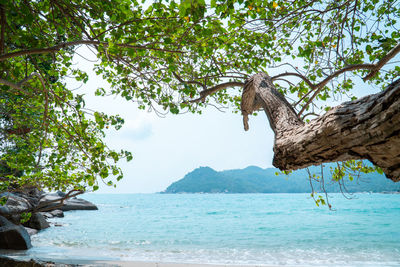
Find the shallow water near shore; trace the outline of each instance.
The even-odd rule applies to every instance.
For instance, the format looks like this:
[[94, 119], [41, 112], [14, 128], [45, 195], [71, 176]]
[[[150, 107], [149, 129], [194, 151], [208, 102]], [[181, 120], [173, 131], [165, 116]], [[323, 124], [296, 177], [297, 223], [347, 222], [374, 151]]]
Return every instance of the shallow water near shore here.
[[177, 195], [163, 194], [87, 194], [82, 197], [94, 203], [99, 207], [99, 211], [76, 211], [66, 212], [64, 218], [51, 219], [52, 222], [63, 226], [49, 228], [32, 237], [33, 248], [26, 252], [11, 253], [11, 255], [27, 258], [50, 259], [134, 261], [161, 262], [285, 266], [400, 266], [400, 194], [356, 194], [352, 200], [347, 200], [340, 194], [330, 194], [330, 199], [335, 211], [331, 211], [325, 207], [316, 207], [309, 194], [181, 194]]

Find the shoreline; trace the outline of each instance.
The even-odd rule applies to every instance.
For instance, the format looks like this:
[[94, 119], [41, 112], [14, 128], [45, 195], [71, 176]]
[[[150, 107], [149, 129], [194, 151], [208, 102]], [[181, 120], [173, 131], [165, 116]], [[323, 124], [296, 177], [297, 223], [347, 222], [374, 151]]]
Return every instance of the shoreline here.
[[[40, 259], [21, 259], [17, 257], [12, 257], [8, 256], [0, 255], [0, 264], [7, 264], [7, 266], [30, 267], [30, 266], [35, 267], [93, 267], [273, 267], [270, 265], [256, 264], [251, 264], [247, 265], [241, 264], [236, 265], [234, 264], [213, 264], [191, 263], [158, 262], [136, 261], [102, 260], [91, 260], [77, 259], [55, 260], [48, 259], [44, 258]], [[286, 265], [284, 266], [291, 267]]]
[[95, 261], [87, 260], [69, 260], [71, 261], [59, 262], [62, 264], [72, 264], [72, 266], [95, 267], [271, 267], [271, 265], [250, 265], [218, 264], [212, 264], [190, 263], [180, 263], [158, 262], [153, 262], [131, 261], [106, 261], [98, 260], [100, 261], [93, 260]]

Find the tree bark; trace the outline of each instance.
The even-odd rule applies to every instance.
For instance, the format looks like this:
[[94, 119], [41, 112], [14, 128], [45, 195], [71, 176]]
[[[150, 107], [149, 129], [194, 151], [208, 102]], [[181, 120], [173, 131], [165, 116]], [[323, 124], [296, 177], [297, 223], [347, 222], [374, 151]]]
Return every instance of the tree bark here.
[[285, 98], [275, 88], [269, 76], [263, 72], [255, 75], [246, 82], [243, 92], [242, 101], [242, 111], [245, 129], [248, 130], [247, 115], [263, 107], [275, 134], [273, 165], [282, 170], [293, 170], [323, 163], [359, 159], [366, 159], [382, 169], [387, 177], [395, 182], [400, 181], [400, 79], [388, 86], [386, 90], [354, 101], [346, 102], [332, 109], [325, 114], [304, 125]]

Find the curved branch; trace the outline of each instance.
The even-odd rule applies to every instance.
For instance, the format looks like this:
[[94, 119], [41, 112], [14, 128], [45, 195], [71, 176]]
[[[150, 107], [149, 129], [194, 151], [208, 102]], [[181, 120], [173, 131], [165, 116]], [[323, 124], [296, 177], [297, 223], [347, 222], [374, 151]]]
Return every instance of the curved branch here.
[[165, 20], [176, 19], [180, 17], [160, 17], [162, 18], [154, 17], [148, 17], [150, 18], [140, 19], [135, 19], [129, 20], [114, 26], [110, 27], [107, 29], [97, 34], [94, 38], [95, 39], [114, 29], [130, 24], [137, 21], [152, 20]]
[[310, 82], [311, 81], [304, 76], [298, 73], [292, 72], [284, 72], [286, 73], [279, 74], [275, 76], [271, 77], [271, 79], [272, 81], [277, 79], [281, 77], [288, 76], [295, 76], [300, 78], [304, 81], [313, 89], [317, 86]]
[[18, 83], [14, 83], [4, 79], [0, 78], [0, 84], [3, 84], [8, 86], [22, 93], [30, 95], [29, 94], [29, 93], [22, 89], [22, 85], [29, 81], [30, 80], [35, 77], [38, 77], [45, 91], [45, 84], [43, 79], [38, 72], [34, 72], [19, 82]]
[[0, 78], [0, 84], [3, 84], [8, 86], [23, 93], [27, 93], [17, 84], [4, 79]]
[[375, 66], [368, 75], [363, 78], [363, 81], [366, 81], [374, 77], [384, 65], [385, 65], [394, 57], [400, 52], [400, 43], [398, 43], [395, 47], [388, 52], [381, 60], [374, 65]]
[[293, 170], [327, 162], [333, 162], [350, 160], [367, 159], [382, 169], [388, 178], [394, 181], [400, 181], [400, 159], [399, 155], [400, 139], [400, 124], [396, 122], [400, 121], [400, 79], [394, 82], [383, 91], [373, 95], [366, 96], [358, 100], [346, 102], [333, 108], [321, 116], [305, 124], [297, 115], [282, 94], [277, 91], [267, 74], [259, 73], [250, 78], [243, 91], [241, 107], [244, 121], [248, 115], [262, 106], [265, 111], [271, 127], [275, 134], [273, 165], [282, 170]]
[[205, 90], [206, 90], [206, 86], [202, 83], [197, 81], [185, 81], [175, 72], [173, 72], [173, 74], [178, 81], [185, 84], [195, 84], [200, 86]]
[[4, 51], [5, 45], [4, 47], [5, 39], [5, 34], [6, 18], [5, 9], [3, 5], [0, 5], [0, 22], [1, 26], [0, 39], [0, 52], [1, 54], [5, 52]]
[[81, 41], [68, 42], [62, 43], [51, 47], [43, 48], [27, 49], [9, 53], [1, 55], [0, 57], [0, 61], [3, 61], [10, 58], [26, 55], [31, 55], [40, 54], [51, 53], [56, 52], [62, 49], [67, 47], [74, 46], [82, 44], [100, 44], [100, 42], [95, 41], [83, 40], [79, 40]]
[[[59, 208], [63, 206], [65, 200], [72, 198], [84, 193], [86, 191], [74, 189], [72, 190], [71, 190], [62, 197], [52, 200], [46, 201], [44, 204], [40, 205], [40, 202], [33, 210], [33, 212], [45, 212]], [[56, 202], [60, 202], [55, 205], [48, 205]], [[40, 198], [42, 199], [45, 195], [44, 195]]]
[[[77, 40], [79, 41], [68, 42], [62, 43], [51, 47], [43, 48], [27, 49], [0, 55], [0, 61], [3, 61], [7, 59], [25, 55], [43, 54], [48, 53], [53, 53], [58, 51], [64, 48], [83, 44], [88, 45], [101, 45], [108, 46], [107, 42], [94, 41], [90, 40]], [[184, 53], [183, 51], [173, 50], [168, 50], [160, 48], [149, 47], [145, 46], [138, 46], [126, 44], [115, 44], [116, 46], [129, 48], [154, 50], [166, 52], [171, 53]]]
[[200, 97], [196, 99], [195, 99], [188, 102], [193, 103], [204, 102], [206, 97], [218, 91], [231, 87], [240, 86], [238, 87], [243, 87], [244, 85], [244, 83], [238, 82], [232, 81], [234, 82], [228, 82], [220, 84], [208, 89], [204, 90], [200, 92]]
[[304, 106], [303, 106], [298, 115], [300, 116], [320, 92], [327, 83], [334, 78], [345, 72], [363, 69], [371, 69], [375, 68], [375, 64], [353, 64], [355, 65], [350, 65], [336, 71], [327, 77], [322, 81], [315, 86], [310, 92], [315, 91], [314, 93]]

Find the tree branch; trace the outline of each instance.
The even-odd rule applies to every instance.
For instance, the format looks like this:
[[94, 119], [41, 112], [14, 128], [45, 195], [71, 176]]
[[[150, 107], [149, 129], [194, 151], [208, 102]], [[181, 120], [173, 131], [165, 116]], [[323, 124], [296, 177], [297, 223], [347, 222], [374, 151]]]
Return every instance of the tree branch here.
[[8, 54], [4, 54], [0, 56], [0, 61], [3, 61], [10, 58], [26, 55], [30, 55], [41, 54], [57, 52], [63, 48], [74, 46], [82, 44], [100, 44], [100, 42], [95, 41], [83, 40], [79, 40], [81, 41], [68, 42], [62, 43], [51, 47], [43, 48], [27, 49], [9, 53]]
[[[84, 191], [82, 190], [75, 190], [75, 189], [70, 191], [64, 196], [57, 199], [51, 200], [46, 202], [45, 205], [40, 206], [40, 205], [34, 208], [33, 212], [45, 212], [50, 210], [54, 210], [56, 208], [61, 207], [64, 203], [64, 201], [71, 198], [84, 193]], [[58, 205], [49, 207], [49, 204], [53, 203], [57, 203], [55, 202], [59, 202]]]
[[3, 84], [8, 86], [23, 93], [27, 93], [17, 84], [4, 79], [0, 78], [0, 84]]
[[114, 29], [130, 24], [137, 21], [152, 20], [165, 20], [176, 19], [180, 17], [159, 17], [161, 18], [155, 17], [148, 17], [150, 18], [140, 19], [132, 19], [119, 24], [114, 26], [110, 27], [107, 29], [99, 33], [95, 36], [93, 38], [95, 39]]
[[232, 81], [234, 82], [228, 82], [220, 84], [208, 89], [204, 90], [200, 92], [200, 97], [196, 99], [195, 99], [188, 102], [193, 103], [204, 102], [206, 97], [218, 91], [231, 87], [240, 86], [238, 87], [243, 87], [244, 85], [244, 83], [238, 82]]
[[29, 81], [30, 80], [35, 77], [38, 77], [42, 85], [44, 90], [46, 89], [44, 81], [40, 74], [36, 72], [34, 72], [19, 82], [18, 83], [14, 83], [4, 79], [0, 78], [0, 84], [3, 84], [8, 86], [22, 93], [30, 95], [29, 94], [29, 93], [22, 89], [22, 85]]
[[175, 72], [173, 72], [173, 74], [178, 81], [185, 84], [195, 84], [200, 86], [205, 90], [206, 90], [206, 86], [202, 83], [197, 81], [185, 81]]
[[[53, 53], [58, 51], [64, 48], [79, 45], [101, 45], [108, 46], [107, 42], [94, 41], [90, 40], [77, 40], [79, 41], [68, 42], [62, 43], [51, 47], [43, 48], [27, 49], [0, 55], [0, 61], [3, 61], [7, 59], [25, 55], [43, 54], [48, 53]], [[184, 53], [186, 52], [175, 50], [168, 50], [160, 48], [151, 47], [143, 46], [138, 46], [126, 44], [115, 44], [116, 46], [128, 48], [139, 49], [145, 49], [152, 50], [161, 51], [169, 53]]]
[[6, 17], [5, 10], [3, 5], [0, 5], [0, 14], [1, 18], [0, 19], [1, 28], [0, 39], [0, 54], [3, 54], [4, 52], [5, 35]]
[[400, 43], [398, 43], [395, 47], [390, 50], [381, 60], [374, 65], [374, 67], [368, 75], [363, 78], [363, 81], [365, 81], [369, 80], [375, 76], [384, 65], [385, 65], [394, 57], [400, 52]]
[[284, 72], [286, 73], [279, 74], [275, 76], [271, 77], [271, 79], [272, 81], [277, 79], [281, 77], [288, 76], [295, 76], [300, 78], [308, 84], [311, 89], [314, 89], [316, 86], [308, 79], [304, 76], [298, 73], [292, 72]]
[[348, 71], [352, 71], [362, 69], [372, 69], [376, 66], [373, 64], [353, 64], [355, 65], [350, 65], [336, 71], [327, 77], [322, 81], [316, 85], [315, 86], [309, 93], [314, 90], [315, 90], [314, 94], [311, 97], [307, 102], [302, 108], [298, 114], [300, 116], [320, 92], [323, 88], [329, 81], [343, 73]]

